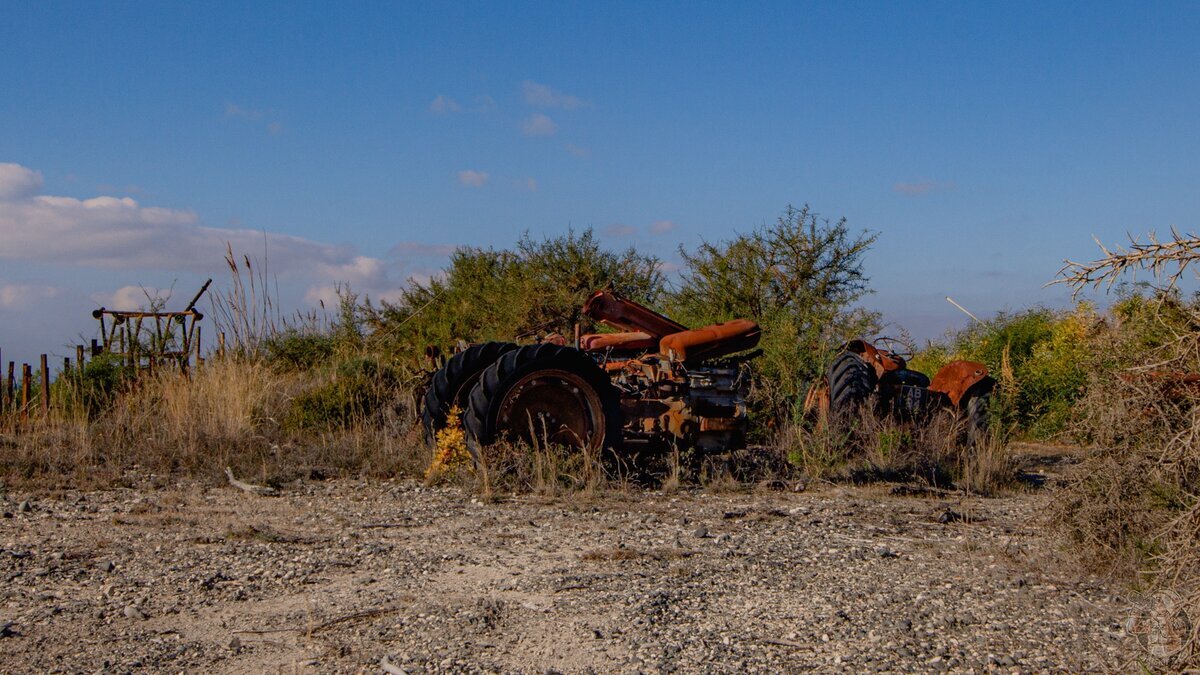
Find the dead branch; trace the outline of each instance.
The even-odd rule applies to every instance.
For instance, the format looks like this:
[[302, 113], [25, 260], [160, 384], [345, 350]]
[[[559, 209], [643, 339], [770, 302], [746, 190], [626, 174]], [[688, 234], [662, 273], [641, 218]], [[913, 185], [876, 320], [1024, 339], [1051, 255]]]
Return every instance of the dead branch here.
[[225, 473], [231, 486], [252, 494], [262, 496], [275, 496], [278, 492], [273, 487], [254, 485], [237, 480], [232, 472], [231, 468], [225, 467]]
[[1161, 242], [1152, 231], [1144, 244], [1131, 235], [1129, 248], [1118, 246], [1113, 251], [1094, 238], [1103, 255], [1095, 261], [1084, 263], [1067, 259], [1054, 280], [1045, 285], [1063, 283], [1071, 287], [1073, 298], [1088, 287], [1097, 288], [1102, 287], [1111, 288], [1119, 278], [1129, 272], [1145, 271], [1151, 273], [1158, 282], [1164, 283], [1167, 289], [1174, 288], [1190, 264], [1200, 259], [1200, 237], [1193, 233], [1182, 234], [1172, 226], [1171, 231], [1173, 239]]
[[382, 670], [390, 675], [407, 675], [407, 671], [391, 662], [388, 656], [384, 655], [379, 663]]

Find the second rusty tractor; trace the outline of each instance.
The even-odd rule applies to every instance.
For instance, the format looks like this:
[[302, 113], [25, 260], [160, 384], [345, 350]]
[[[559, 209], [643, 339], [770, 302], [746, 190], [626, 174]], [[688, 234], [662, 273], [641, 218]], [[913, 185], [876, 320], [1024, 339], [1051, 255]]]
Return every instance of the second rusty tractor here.
[[[557, 336], [529, 345], [495, 342], [473, 345], [452, 356], [434, 373], [424, 397], [422, 419], [428, 439], [448, 424], [452, 409], [460, 411], [470, 453], [478, 459], [482, 448], [503, 439], [534, 444], [553, 444], [596, 452], [677, 447], [705, 453], [738, 449], [746, 446], [748, 419], [747, 400], [751, 382], [749, 362], [758, 356], [761, 331], [757, 323], [742, 319], [691, 329], [608, 290], [595, 292], [583, 306], [584, 315], [618, 332], [579, 335], [574, 346]], [[881, 412], [890, 405], [898, 410], [916, 409], [943, 392], [955, 408], [968, 399], [958, 389], [980, 391], [976, 365], [939, 373], [932, 386], [924, 376], [905, 369], [903, 357], [858, 340], [847, 345], [830, 370], [828, 396], [810, 395], [810, 403], [834, 413], [877, 400]]]

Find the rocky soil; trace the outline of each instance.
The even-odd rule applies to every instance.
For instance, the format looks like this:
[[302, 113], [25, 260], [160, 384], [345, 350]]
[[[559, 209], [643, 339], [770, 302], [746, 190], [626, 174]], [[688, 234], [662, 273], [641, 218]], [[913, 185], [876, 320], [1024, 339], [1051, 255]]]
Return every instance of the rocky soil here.
[[1023, 672], [1091, 670], [1118, 662], [1123, 589], [1079, 573], [1057, 556], [1038, 519], [1050, 492], [995, 499], [895, 496], [884, 487], [724, 493], [628, 491], [596, 497], [520, 498], [484, 504], [458, 488], [428, 489], [415, 482], [369, 483], [347, 481], [297, 483], [271, 498], [224, 487], [185, 486], [91, 492], [7, 493], [0, 504], [0, 671], [7, 672], [486, 672], [682, 672], [889, 671]]

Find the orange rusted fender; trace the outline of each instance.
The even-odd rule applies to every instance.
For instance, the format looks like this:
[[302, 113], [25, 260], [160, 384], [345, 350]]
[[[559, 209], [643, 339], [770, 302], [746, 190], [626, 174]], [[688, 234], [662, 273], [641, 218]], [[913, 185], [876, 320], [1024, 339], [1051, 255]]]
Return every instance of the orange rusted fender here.
[[958, 406], [963, 396], [969, 389], [985, 379], [990, 379], [987, 367], [983, 363], [959, 360], [950, 363], [939, 370], [935, 376], [929, 388], [934, 391], [940, 392], [946, 395], [954, 406]]
[[885, 372], [906, 368], [905, 362], [901, 359], [878, 349], [873, 345], [861, 339], [856, 339], [847, 343], [843, 350], [859, 354], [862, 358], [874, 368], [877, 378], [881, 378]]
[[755, 347], [760, 340], [761, 330], [756, 322], [744, 319], [738, 319], [731, 321], [707, 326], [698, 329], [679, 332], [663, 337], [659, 344], [660, 353], [670, 356], [679, 361], [697, 360], [724, 356]]
[[659, 341], [645, 332], [637, 332], [624, 332], [600, 334], [586, 334], [581, 337], [580, 348], [586, 351], [601, 351], [609, 348], [620, 351], [636, 351], [654, 349]]
[[585, 303], [582, 310], [585, 315], [602, 323], [622, 331], [645, 333], [657, 339], [688, 329], [686, 327], [637, 303], [622, 297], [611, 291], [603, 290], [595, 292]]

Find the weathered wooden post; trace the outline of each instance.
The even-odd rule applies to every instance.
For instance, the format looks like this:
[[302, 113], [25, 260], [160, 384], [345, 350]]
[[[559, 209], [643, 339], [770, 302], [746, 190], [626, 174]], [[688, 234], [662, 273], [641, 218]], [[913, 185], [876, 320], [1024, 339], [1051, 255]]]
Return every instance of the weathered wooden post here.
[[41, 407], [43, 416], [48, 416], [49, 408], [50, 391], [49, 384], [48, 358], [45, 353], [40, 356], [40, 365], [41, 371], [40, 375], [41, 383]]
[[15, 395], [15, 362], [9, 360], [7, 371], [7, 383], [6, 390], [7, 396], [10, 406], [15, 407], [16, 402]]
[[77, 345], [76, 350], [76, 364], [81, 376], [83, 373], [85, 363], [84, 348], [83, 345]]
[[91, 339], [91, 356], [94, 358], [100, 355], [101, 349], [99, 343], [97, 339]]
[[32, 378], [32, 368], [28, 363], [22, 363], [22, 389], [21, 412], [21, 420], [24, 421], [28, 419], [28, 407], [32, 394], [31, 390]]

